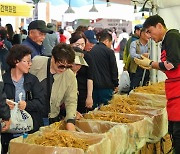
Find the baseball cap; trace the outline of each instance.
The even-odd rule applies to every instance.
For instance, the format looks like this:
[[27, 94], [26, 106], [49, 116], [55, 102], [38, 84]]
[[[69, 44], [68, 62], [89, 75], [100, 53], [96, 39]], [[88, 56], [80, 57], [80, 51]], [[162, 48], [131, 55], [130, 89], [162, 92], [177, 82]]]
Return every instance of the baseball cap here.
[[139, 24], [135, 25], [134, 29], [137, 30], [139, 30], [143, 28], [143, 25], [142, 24]]
[[91, 43], [96, 44], [97, 42], [96, 36], [94, 31], [92, 30], [86, 30], [84, 33], [86, 37], [89, 41]]
[[48, 33], [52, 34], [54, 32], [52, 30], [47, 27], [45, 21], [41, 20], [35, 20], [31, 22], [28, 27], [28, 30], [31, 30], [36, 29], [44, 33]]

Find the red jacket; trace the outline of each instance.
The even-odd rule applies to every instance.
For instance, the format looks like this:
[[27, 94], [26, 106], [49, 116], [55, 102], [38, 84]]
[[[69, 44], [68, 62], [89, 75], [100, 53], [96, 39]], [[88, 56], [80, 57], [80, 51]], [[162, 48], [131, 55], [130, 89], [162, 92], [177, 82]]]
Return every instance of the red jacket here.
[[59, 42], [62, 43], [66, 43], [66, 36], [62, 34], [60, 34], [60, 38]]

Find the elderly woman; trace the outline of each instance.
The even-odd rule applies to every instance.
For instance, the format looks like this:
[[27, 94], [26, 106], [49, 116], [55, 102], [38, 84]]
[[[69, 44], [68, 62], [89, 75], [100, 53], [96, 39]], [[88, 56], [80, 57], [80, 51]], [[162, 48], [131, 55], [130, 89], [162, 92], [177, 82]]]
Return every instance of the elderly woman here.
[[[7, 97], [7, 99], [13, 100], [14, 102], [18, 102], [18, 108], [21, 110], [26, 110], [31, 116], [33, 120], [33, 128], [34, 129], [29, 132], [30, 133], [37, 131], [41, 127], [43, 122], [41, 114], [44, 109], [44, 104], [43, 89], [37, 77], [29, 73], [29, 70], [31, 66], [31, 50], [27, 47], [23, 45], [14, 45], [11, 49], [9, 54], [7, 58], [7, 64], [9, 65], [10, 69], [10, 70], [6, 72], [3, 76], [4, 86], [4, 91]], [[3, 153], [7, 153], [8, 149], [8, 146], [11, 139], [20, 135], [22, 134], [19, 134], [3, 133], [1, 138], [2, 144]], [[7, 104], [8, 104], [10, 109], [14, 109], [14, 104], [9, 101], [9, 103], [7, 100]], [[19, 100], [19, 94], [22, 93], [22, 100]]]

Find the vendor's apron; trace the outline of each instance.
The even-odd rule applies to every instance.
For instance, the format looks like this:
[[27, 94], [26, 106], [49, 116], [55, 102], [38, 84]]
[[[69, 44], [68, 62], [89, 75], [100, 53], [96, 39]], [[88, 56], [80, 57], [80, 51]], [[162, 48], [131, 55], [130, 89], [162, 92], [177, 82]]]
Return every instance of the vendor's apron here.
[[170, 121], [180, 121], [180, 65], [178, 65], [177, 69], [166, 71], [165, 72], [166, 75], [168, 79], [165, 82], [165, 88], [167, 101], [167, 105], [168, 119]]

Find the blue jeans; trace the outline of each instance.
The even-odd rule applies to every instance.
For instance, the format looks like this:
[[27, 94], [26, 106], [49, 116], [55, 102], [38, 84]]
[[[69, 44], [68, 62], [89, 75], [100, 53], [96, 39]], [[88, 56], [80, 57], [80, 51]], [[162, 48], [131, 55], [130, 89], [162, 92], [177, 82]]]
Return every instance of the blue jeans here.
[[111, 100], [113, 93], [113, 89], [106, 89], [94, 88], [93, 91], [93, 103], [94, 101], [93, 107], [95, 108], [101, 105], [102, 104], [107, 105], [109, 100]]

